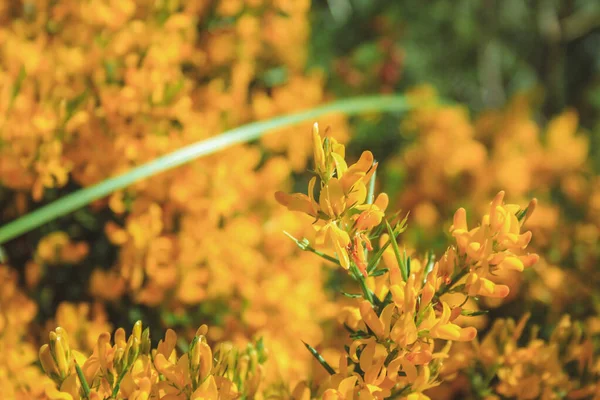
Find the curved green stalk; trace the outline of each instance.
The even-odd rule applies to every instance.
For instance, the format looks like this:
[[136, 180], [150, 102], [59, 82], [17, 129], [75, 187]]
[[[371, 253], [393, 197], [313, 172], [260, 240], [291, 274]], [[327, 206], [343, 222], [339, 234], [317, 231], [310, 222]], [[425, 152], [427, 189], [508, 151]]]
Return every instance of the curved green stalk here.
[[411, 107], [404, 96], [367, 96], [338, 101], [308, 110], [274, 118], [264, 121], [255, 122], [229, 130], [220, 135], [184, 147], [147, 163], [134, 168], [127, 172], [94, 185], [77, 191], [25, 215], [11, 222], [0, 228], [0, 245], [22, 234], [30, 231], [56, 218], [76, 210], [94, 201], [126, 187], [133, 183], [234, 145], [256, 139], [272, 130], [292, 125], [330, 113], [342, 113], [348, 115], [369, 112], [405, 111]]

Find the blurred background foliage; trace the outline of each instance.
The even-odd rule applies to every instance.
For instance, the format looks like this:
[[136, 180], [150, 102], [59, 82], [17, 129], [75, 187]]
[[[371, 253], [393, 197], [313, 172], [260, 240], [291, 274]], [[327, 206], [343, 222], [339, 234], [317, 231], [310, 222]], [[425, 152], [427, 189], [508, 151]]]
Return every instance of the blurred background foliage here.
[[600, 108], [600, 4], [592, 0], [512, 0], [404, 1], [331, 0], [314, 2], [312, 20], [316, 28], [312, 31], [310, 64], [329, 71], [329, 84], [338, 95], [345, 96], [360, 92], [401, 92], [422, 83], [433, 85], [443, 98], [464, 104], [474, 113], [502, 106], [515, 94], [525, 91], [532, 92], [535, 102], [535, 119], [544, 124], [553, 115], [569, 107], [575, 108], [580, 116], [582, 126], [593, 132], [592, 150], [600, 148], [598, 136], [598, 115]]

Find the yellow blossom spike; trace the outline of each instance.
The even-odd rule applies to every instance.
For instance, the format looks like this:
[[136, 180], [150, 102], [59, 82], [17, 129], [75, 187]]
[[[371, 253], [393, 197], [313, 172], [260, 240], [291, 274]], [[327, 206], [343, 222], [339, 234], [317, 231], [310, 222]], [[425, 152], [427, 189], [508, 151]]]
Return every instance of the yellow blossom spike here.
[[326, 161], [326, 157], [325, 153], [323, 149], [323, 142], [321, 137], [319, 133], [319, 127], [317, 122], [314, 122], [312, 129], [312, 134], [313, 152], [314, 158], [315, 170], [325, 182], [329, 177], [325, 175], [327, 170]]

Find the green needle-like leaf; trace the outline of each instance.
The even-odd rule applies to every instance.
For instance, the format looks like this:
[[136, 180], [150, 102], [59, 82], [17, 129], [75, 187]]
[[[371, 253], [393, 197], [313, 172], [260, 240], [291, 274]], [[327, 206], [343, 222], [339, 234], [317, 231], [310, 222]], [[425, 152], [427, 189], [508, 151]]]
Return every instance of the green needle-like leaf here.
[[139, 181], [187, 163], [201, 157], [209, 155], [234, 145], [254, 140], [276, 129], [293, 125], [331, 113], [342, 113], [348, 115], [370, 112], [376, 112], [407, 111], [411, 106], [404, 96], [366, 96], [338, 101], [308, 110], [273, 118], [268, 120], [255, 122], [232, 129], [218, 136], [187, 146], [142, 165], [138, 166], [127, 172], [94, 185], [70, 194], [56, 201], [15, 220], [0, 228], [0, 244], [4, 243], [59, 217], [74, 211], [92, 202]]
[[336, 372], [335, 371], [326, 361], [320, 354], [317, 350], [305, 342], [303, 342], [306, 347], [315, 358], [327, 371], [329, 373], [333, 376]]
[[394, 231], [387, 220], [385, 222], [390, 237], [390, 241], [400, 269], [404, 281], [407, 281], [408, 277], [408, 273], [407, 266], [403, 258], [400, 253], [397, 242], [396, 243]]
[[91, 391], [84, 374], [82, 370], [78, 363], [75, 360], [75, 366], [76, 372], [80, 381], [83, 394], [85, 399], [89, 399]]

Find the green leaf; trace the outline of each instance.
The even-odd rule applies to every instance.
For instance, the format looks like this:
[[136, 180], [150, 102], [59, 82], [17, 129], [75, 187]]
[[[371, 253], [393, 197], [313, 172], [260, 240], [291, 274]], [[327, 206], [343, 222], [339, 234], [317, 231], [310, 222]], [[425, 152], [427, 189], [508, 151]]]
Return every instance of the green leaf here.
[[472, 317], [477, 316], [488, 314], [489, 310], [469, 311], [471, 310], [462, 310], [460, 315]]
[[268, 70], [263, 73], [262, 79], [266, 87], [271, 88], [276, 86], [281, 85], [288, 81], [288, 72], [287, 68], [280, 66], [281, 67], [272, 68]]
[[368, 42], [359, 46], [354, 52], [352, 56], [352, 63], [359, 68], [368, 68], [382, 61], [383, 55], [378, 42]]
[[322, 366], [332, 375], [336, 373], [335, 371], [326, 361], [320, 354], [317, 350], [305, 342], [303, 342], [306, 347], [309, 351]]
[[24, 65], [22, 65], [20, 69], [12, 91], [10, 100], [9, 105], [9, 110], [13, 104], [13, 103], [20, 91], [24, 80], [26, 77], [26, 73]]
[[433, 252], [432, 252], [428, 254], [427, 259], [427, 263], [424, 274], [424, 278], [426, 281], [426, 279], [429, 274], [433, 269], [435, 265], [435, 256]]
[[408, 273], [407, 266], [402, 258], [395, 238], [396, 236], [392, 228], [386, 219], [386, 225], [390, 239], [391, 244], [402, 275], [405, 282], [408, 278]]
[[384, 252], [390, 244], [391, 240], [389, 238], [388, 241], [371, 257], [370, 258], [367, 265], [367, 270], [368, 274], [371, 274], [377, 267], [382, 256]]
[[184, 85], [184, 80], [185, 79], [181, 78], [174, 83], [167, 83], [165, 89], [163, 100], [163, 104], [166, 105], [170, 104], [183, 87]]
[[134, 183], [238, 144], [255, 140], [276, 129], [294, 125], [307, 120], [314, 120], [321, 116], [333, 113], [342, 113], [348, 115], [371, 112], [400, 111], [406, 111], [412, 107], [403, 96], [393, 96], [381, 95], [352, 98], [335, 102], [311, 109], [277, 117], [268, 120], [255, 122], [229, 130], [220, 135], [189, 145], [134, 168], [129, 171], [63, 197], [18, 219], [0, 227], [0, 245], [5, 242], [57, 218], [72, 212], [94, 201], [107, 196], [114, 192], [125, 188]]
[[[380, 248], [369, 261], [367, 267], [367, 272], [370, 274], [376, 269], [383, 254], [387, 248], [391, 243], [391, 238], [397, 238], [399, 234], [403, 233], [407, 228], [407, 220], [409, 214], [407, 213], [405, 217], [401, 221], [396, 224], [394, 231], [394, 236], [390, 236], [390, 239], [383, 244]], [[386, 229], [382, 227], [389, 225], [386, 220], [384, 226], [383, 221], [381, 225], [382, 229], [380, 230]], [[399, 212], [395, 213], [393, 219], [395, 219], [400, 214], [400, 210]], [[379, 234], [376, 235], [379, 236]], [[374, 237], [371, 238], [374, 239]]]
[[382, 268], [384, 269], [380, 269], [373, 271], [374, 272], [370, 274], [370, 276], [375, 277], [383, 275], [389, 271], [387, 268]]
[[3, 247], [0, 246], [0, 263], [7, 263], [8, 261], [8, 256], [6, 252]]
[[81, 388], [83, 392], [83, 396], [85, 399], [89, 399], [90, 393], [91, 391], [84, 374], [80, 367], [76, 361], [74, 361], [76, 372], [79, 379], [81, 383]]
[[528, 207], [524, 208], [526, 209], [522, 209], [516, 212], [515, 215], [517, 218], [519, 222], [524, 218], [527, 213]]

